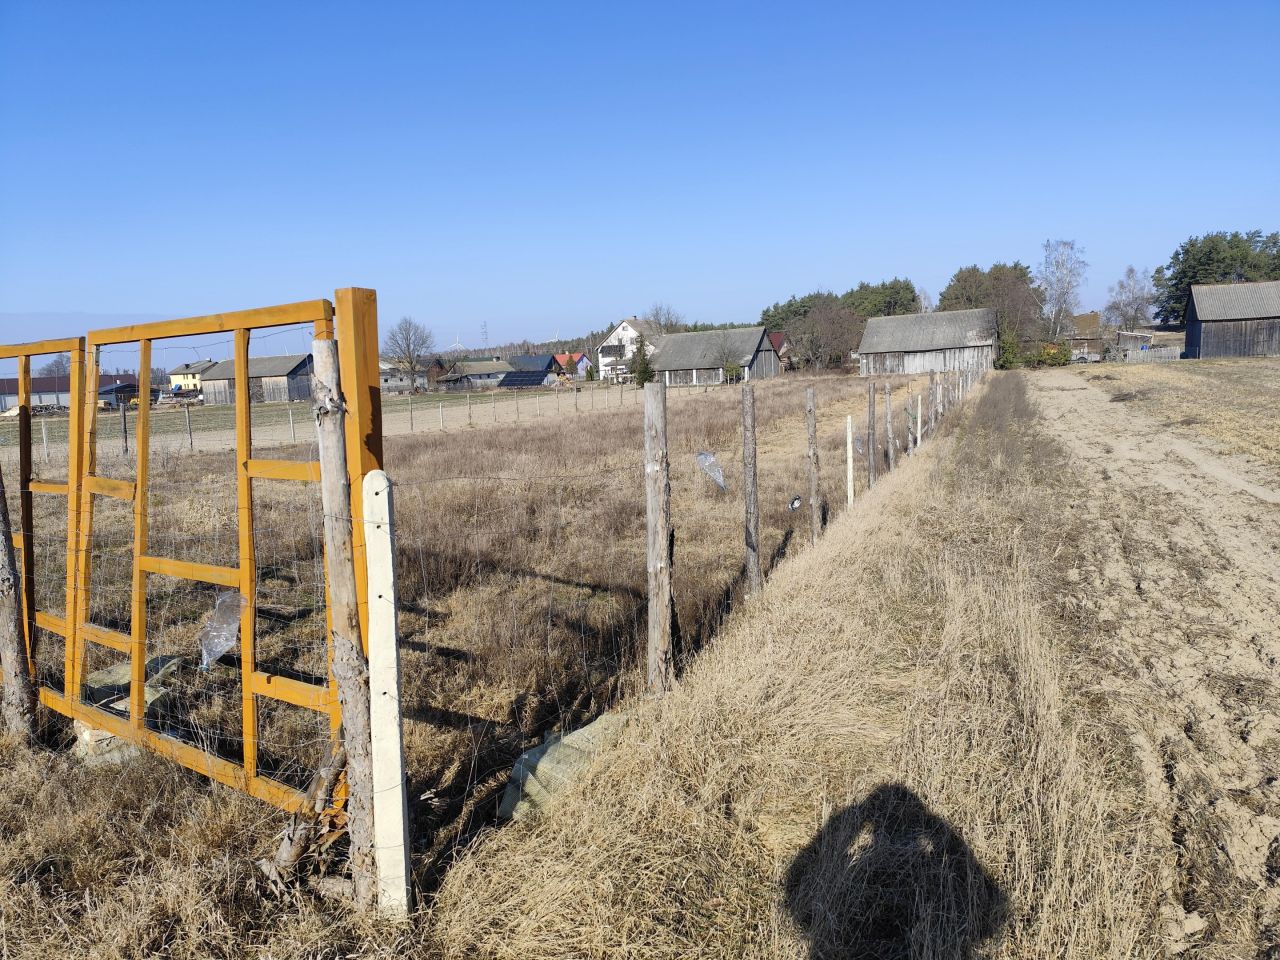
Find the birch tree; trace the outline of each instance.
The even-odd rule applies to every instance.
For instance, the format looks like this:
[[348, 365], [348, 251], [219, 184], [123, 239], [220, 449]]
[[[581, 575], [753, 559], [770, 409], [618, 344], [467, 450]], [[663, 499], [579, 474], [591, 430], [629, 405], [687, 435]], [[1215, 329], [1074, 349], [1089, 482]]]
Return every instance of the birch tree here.
[[1073, 240], [1046, 240], [1043, 245], [1043, 259], [1035, 275], [1036, 283], [1043, 292], [1043, 308], [1046, 338], [1057, 341], [1071, 331], [1073, 318], [1079, 311], [1079, 295], [1088, 265], [1083, 256], [1084, 250]]

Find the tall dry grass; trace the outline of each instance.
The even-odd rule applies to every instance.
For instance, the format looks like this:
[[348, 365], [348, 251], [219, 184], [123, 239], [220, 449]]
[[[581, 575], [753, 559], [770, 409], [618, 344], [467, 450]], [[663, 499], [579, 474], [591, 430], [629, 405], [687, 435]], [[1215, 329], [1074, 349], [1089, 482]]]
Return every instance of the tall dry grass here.
[[838, 521], [818, 547], [782, 564], [763, 595], [736, 611], [724, 634], [698, 659], [673, 696], [638, 706], [627, 736], [541, 819], [488, 833], [468, 849], [447, 875], [430, 920], [446, 955], [456, 957], [752, 956], [1079, 957], [1130, 957], [1156, 954], [1154, 873], [1132, 759], [1109, 729], [1109, 704], [1090, 694], [1102, 662], [1093, 642], [1056, 603], [1059, 575], [1082, 533], [1056, 505], [1076, 494], [1062, 454], [1038, 432], [1019, 379], [998, 376], [951, 436], [877, 486], [858, 511]]

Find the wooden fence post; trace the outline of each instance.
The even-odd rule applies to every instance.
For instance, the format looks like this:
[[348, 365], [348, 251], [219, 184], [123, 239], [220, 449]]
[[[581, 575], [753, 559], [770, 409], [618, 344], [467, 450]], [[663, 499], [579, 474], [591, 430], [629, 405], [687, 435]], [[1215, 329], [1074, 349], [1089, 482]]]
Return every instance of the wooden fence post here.
[[666, 390], [661, 382], [645, 384], [644, 426], [647, 517], [648, 635], [647, 659], [649, 691], [660, 696], [671, 688], [673, 676], [672, 651], [672, 552], [673, 548], [669, 467], [666, 428]]
[[[3, 673], [3, 688], [0, 692], [0, 717], [8, 733], [27, 742], [34, 741], [36, 732], [35, 721], [36, 691], [30, 672], [24, 641], [22, 600], [20, 593], [21, 581], [18, 573], [7, 501], [5, 495], [3, 477], [0, 476], [0, 584], [0, 669]], [[33, 544], [25, 543], [25, 551], [33, 550]]]
[[473, 425], [471, 399], [471, 394], [468, 392], [466, 396], [467, 422], [469, 427]]
[[916, 394], [916, 408], [914, 450], [918, 452], [922, 438], [921, 434], [923, 422], [922, 399], [922, 395]]
[[748, 593], [757, 593], [763, 586], [763, 573], [760, 555], [759, 534], [760, 530], [757, 476], [757, 453], [754, 387], [745, 382], [742, 387], [743, 421], [743, 446], [746, 566]]
[[868, 415], [866, 441], [866, 453], [868, 469], [868, 489], [875, 484], [877, 471], [876, 430], [875, 405], [876, 401], [875, 383], [869, 380], [867, 386], [867, 397]]
[[438, 403], [439, 430], [444, 431], [445, 429], [443, 404], [442, 401]]
[[819, 469], [816, 424], [816, 399], [815, 388], [809, 386], [806, 390], [806, 414], [808, 441], [807, 457], [808, 463], [809, 493], [811, 524], [811, 542], [816, 544], [821, 532], [822, 519], [819, 492]]
[[46, 420], [42, 417], [40, 421], [41, 427], [43, 450], [45, 463], [50, 463], [50, 458]]
[[885, 387], [885, 405], [886, 437], [888, 468], [891, 472], [896, 466], [896, 441], [894, 433], [892, 398], [892, 386], [886, 382]]
[[930, 398], [929, 411], [929, 423], [928, 428], [931, 439], [936, 428], [937, 412], [937, 377], [936, 372], [931, 371], [929, 375], [929, 394]]
[[338, 689], [348, 785], [347, 811], [351, 869], [356, 903], [363, 909], [372, 906], [376, 893], [376, 869], [374, 857], [372, 770], [368, 663], [363, 652], [358, 606], [352, 532], [352, 493], [348, 474], [345, 437], [346, 408], [340, 390], [338, 348], [336, 340], [313, 340], [313, 394], [321, 472], [321, 491], [324, 520], [325, 558], [331, 617], [332, 670]]
[[414, 430], [414, 418], [413, 395], [412, 389], [408, 395], [408, 411], [409, 427], [411, 434]]
[[366, 474], [363, 493], [366, 533], [369, 610], [369, 669], [374, 842], [378, 882], [378, 905], [381, 912], [394, 917], [405, 918], [411, 905], [408, 808], [403, 753], [400, 672], [398, 649], [397, 597], [393, 549], [394, 513], [392, 485], [383, 470]]
[[846, 418], [846, 472], [847, 506], [852, 507], [854, 500], [854, 435], [853, 418], [851, 414]]
[[123, 452], [126, 456], [129, 451], [127, 428], [127, 413], [125, 401], [122, 400], [118, 393], [116, 398], [118, 403], [121, 415], [121, 435]]

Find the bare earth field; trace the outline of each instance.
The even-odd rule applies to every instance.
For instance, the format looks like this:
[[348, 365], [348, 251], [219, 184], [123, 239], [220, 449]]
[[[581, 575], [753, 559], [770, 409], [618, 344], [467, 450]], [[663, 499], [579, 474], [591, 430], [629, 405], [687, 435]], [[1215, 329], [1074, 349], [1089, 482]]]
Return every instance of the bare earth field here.
[[[594, 417], [407, 438], [387, 450], [397, 482], [415, 872], [424, 906], [406, 928], [369, 923], [305, 889], [281, 894], [265, 888], [251, 862], [270, 851], [283, 818], [262, 805], [152, 758], [117, 767], [87, 767], [62, 752], [0, 745], [0, 957], [88, 957], [763, 958], [1256, 958], [1280, 956], [1280, 715], [1277, 662], [1280, 652], [1280, 465], [1268, 457], [1277, 432], [1273, 362], [1159, 364], [998, 374], [913, 457], [843, 509], [843, 415], [861, 423], [864, 381], [819, 378], [820, 443], [830, 526], [814, 547], [785, 501], [803, 490], [802, 382], [780, 382], [760, 391], [764, 545], [774, 561], [763, 593], [741, 597], [737, 391], [682, 397], [672, 405], [673, 501], [677, 523], [676, 586], [687, 656], [677, 691], [657, 703], [639, 692], [636, 651], [644, 628], [638, 409], [623, 407]], [[490, 812], [512, 757], [548, 730], [569, 728], [606, 710], [627, 715], [624, 733], [543, 815], [500, 825]], [[691, 464], [703, 448], [719, 454], [731, 493], [720, 495]], [[308, 551], [288, 538], [289, 503], [276, 501], [278, 550], [292, 563]]]
[[[1129, 704], [1128, 731], [1137, 752], [1150, 804], [1160, 814], [1162, 914], [1175, 929], [1190, 914], [1207, 924], [1192, 942], [1203, 956], [1270, 956], [1280, 939], [1280, 794], [1276, 777], [1280, 748], [1280, 606], [1280, 407], [1277, 403], [1280, 362], [1257, 359], [1123, 368], [1119, 381], [1047, 371], [1029, 380], [1050, 430], [1068, 445], [1091, 493], [1069, 507], [1086, 515], [1092, 533], [1087, 554], [1071, 572], [1113, 644], [1118, 670], [1103, 684], [1104, 695]], [[1130, 390], [1142, 398], [1114, 403]]]

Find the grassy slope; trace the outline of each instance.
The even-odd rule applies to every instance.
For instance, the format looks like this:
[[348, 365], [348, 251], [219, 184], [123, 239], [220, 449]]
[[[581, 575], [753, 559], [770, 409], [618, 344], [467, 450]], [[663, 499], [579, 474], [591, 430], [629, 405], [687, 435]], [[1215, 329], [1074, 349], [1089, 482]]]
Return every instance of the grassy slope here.
[[[31, 754], [0, 745], [0, 766], [16, 771], [0, 795], [0, 944], [10, 955], [186, 956], [436, 956], [800, 956], [844, 940], [896, 935], [892, 917], [914, 914], [917, 956], [951, 956], [960, 944], [987, 938], [1000, 956], [1127, 955], [1151, 953], [1151, 894], [1144, 824], [1110, 706], [1092, 692], [1102, 655], [1090, 645], [1084, 615], [1054, 601], [1080, 531], [1053, 506], [1077, 495], [1064, 463], [1036, 432], [1014, 377], [1006, 377], [960, 429], [894, 474], [835, 523], [820, 545], [780, 564], [762, 597], [739, 608], [668, 701], [640, 706], [626, 740], [543, 821], [486, 832], [459, 856], [429, 912], [407, 931], [368, 927], [303, 894], [279, 902], [259, 886], [248, 856], [265, 852], [275, 820], [256, 804], [153, 759], [124, 770], [83, 767], [57, 754]], [[698, 494], [687, 506], [706, 513]]]
[[1154, 953], [1152, 873], [1132, 765], [1107, 703], [1091, 693], [1104, 656], [1088, 644], [1086, 624], [1053, 601], [1078, 531], [1053, 506], [1075, 494], [1062, 455], [1038, 435], [1019, 380], [1001, 376], [955, 435], [897, 473], [832, 528], [822, 543], [781, 566], [762, 597], [742, 610], [669, 700], [644, 707], [626, 739], [545, 820], [493, 833], [453, 868], [441, 892], [434, 921], [451, 957], [709, 956], [829, 956], [906, 937], [915, 956], [954, 956], [985, 939], [994, 957], [1127, 956]]

